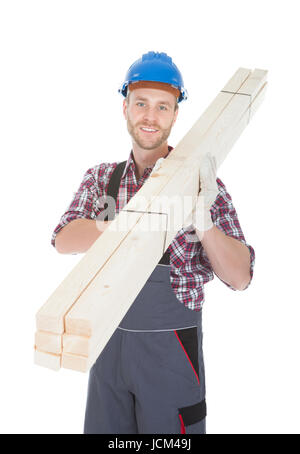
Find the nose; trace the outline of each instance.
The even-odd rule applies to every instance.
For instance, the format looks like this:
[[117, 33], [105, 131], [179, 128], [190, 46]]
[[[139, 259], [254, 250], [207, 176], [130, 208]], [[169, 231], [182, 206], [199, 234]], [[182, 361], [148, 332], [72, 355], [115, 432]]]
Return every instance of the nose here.
[[150, 124], [152, 124], [156, 123], [157, 117], [157, 113], [154, 107], [149, 106], [145, 109], [144, 113], [143, 120]]

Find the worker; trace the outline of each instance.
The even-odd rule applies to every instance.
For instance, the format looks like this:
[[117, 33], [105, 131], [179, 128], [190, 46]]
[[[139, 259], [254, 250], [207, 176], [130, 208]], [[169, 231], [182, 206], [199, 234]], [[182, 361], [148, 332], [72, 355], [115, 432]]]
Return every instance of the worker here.
[[[84, 427], [85, 434], [206, 434], [206, 420], [205, 378], [202, 339], [202, 309], [204, 301], [204, 286], [216, 276], [232, 290], [245, 290], [249, 285], [253, 277], [254, 250], [245, 240], [232, 200], [223, 182], [217, 177], [215, 160], [209, 154], [200, 167], [199, 196], [189, 225], [185, 225], [179, 230], [91, 369], [89, 377]], [[112, 217], [100, 218], [107, 206], [103, 201], [108, 195], [116, 199], [115, 213], [119, 213], [148, 179], [156, 163], [172, 154], [173, 148], [168, 145], [168, 138], [179, 112], [179, 104], [187, 98], [181, 73], [167, 53], [148, 52], [130, 66], [123, 84], [119, 90], [123, 97], [123, 112], [132, 141], [132, 147], [128, 159], [122, 162], [102, 163], [87, 170], [77, 192], [53, 233], [52, 244], [61, 253], [85, 253], [111, 222]]]

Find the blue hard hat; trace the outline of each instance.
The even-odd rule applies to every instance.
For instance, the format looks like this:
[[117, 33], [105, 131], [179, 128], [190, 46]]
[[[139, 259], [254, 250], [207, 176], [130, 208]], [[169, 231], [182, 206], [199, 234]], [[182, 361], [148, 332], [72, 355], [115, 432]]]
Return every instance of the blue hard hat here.
[[173, 63], [171, 58], [165, 53], [161, 53], [150, 51], [132, 64], [128, 70], [124, 82], [118, 91], [126, 98], [128, 86], [131, 83], [139, 81], [147, 81], [167, 83], [177, 88], [180, 92], [178, 103], [188, 98], [187, 92], [183, 85], [183, 81], [182, 76], [176, 65]]

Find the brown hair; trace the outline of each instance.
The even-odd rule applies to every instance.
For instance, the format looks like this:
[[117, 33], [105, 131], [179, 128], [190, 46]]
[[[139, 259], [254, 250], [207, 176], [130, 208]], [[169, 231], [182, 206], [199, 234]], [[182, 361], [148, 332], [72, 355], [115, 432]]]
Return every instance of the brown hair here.
[[180, 94], [180, 90], [176, 88], [169, 84], [160, 82], [150, 81], [138, 81], [130, 84], [128, 86], [126, 101], [128, 104], [129, 97], [129, 93], [135, 89], [140, 88], [154, 88], [163, 90], [167, 91], [175, 96], [176, 99], [175, 106], [174, 110], [176, 111], [178, 108], [178, 98]]

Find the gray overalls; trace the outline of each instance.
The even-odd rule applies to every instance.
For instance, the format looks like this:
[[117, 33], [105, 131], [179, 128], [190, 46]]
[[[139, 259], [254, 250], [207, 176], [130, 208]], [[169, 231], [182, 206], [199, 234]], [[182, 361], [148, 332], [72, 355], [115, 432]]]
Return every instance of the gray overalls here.
[[[170, 283], [170, 273], [169, 254], [165, 253], [115, 331], [90, 371], [84, 429], [85, 434], [205, 434], [206, 405], [205, 400], [205, 379], [202, 346], [202, 312], [188, 309], [178, 300]], [[116, 197], [122, 172], [119, 164], [111, 177], [107, 193]], [[110, 184], [115, 187], [112, 192]]]

